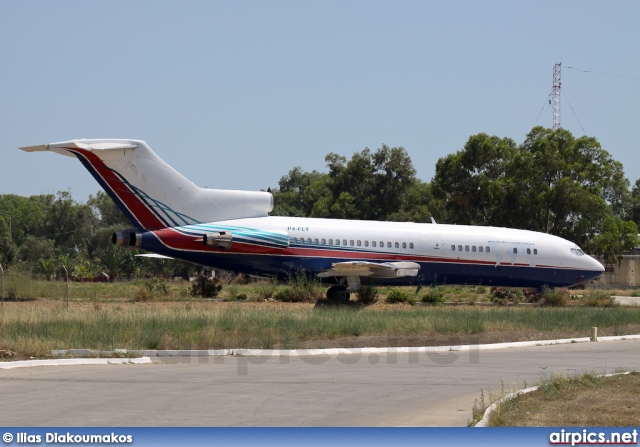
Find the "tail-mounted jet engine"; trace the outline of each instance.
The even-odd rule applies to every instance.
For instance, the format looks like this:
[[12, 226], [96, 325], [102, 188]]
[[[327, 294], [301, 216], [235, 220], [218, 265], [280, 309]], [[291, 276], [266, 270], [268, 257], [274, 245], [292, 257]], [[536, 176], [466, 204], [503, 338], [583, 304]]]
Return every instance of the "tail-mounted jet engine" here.
[[203, 235], [203, 241], [204, 245], [217, 248], [221, 248], [226, 250], [230, 250], [232, 245], [232, 233], [229, 231], [220, 231], [222, 232], [210, 233]]
[[142, 243], [142, 234], [137, 231], [125, 231], [123, 232], [117, 232], [113, 233], [112, 238], [112, 244], [128, 248], [141, 247]]

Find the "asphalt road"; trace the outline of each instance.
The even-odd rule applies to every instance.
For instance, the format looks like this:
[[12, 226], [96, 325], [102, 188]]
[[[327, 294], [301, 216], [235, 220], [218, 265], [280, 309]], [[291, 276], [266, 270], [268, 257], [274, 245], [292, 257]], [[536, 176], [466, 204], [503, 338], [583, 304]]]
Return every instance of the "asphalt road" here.
[[52, 366], [0, 370], [0, 420], [4, 426], [384, 426], [408, 425], [431, 426], [465, 426], [471, 417], [472, 406], [483, 390], [485, 394], [531, 385], [546, 374], [583, 372], [608, 373], [621, 369], [640, 370], [640, 340], [571, 344], [463, 352], [385, 355], [371, 354], [297, 358], [293, 357], [211, 357], [167, 359], [163, 362], [139, 365]]

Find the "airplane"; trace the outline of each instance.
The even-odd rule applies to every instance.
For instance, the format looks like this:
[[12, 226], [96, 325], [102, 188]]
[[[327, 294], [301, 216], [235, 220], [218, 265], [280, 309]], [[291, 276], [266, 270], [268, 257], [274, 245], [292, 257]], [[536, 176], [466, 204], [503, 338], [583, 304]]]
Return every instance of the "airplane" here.
[[429, 286], [451, 284], [544, 288], [568, 287], [585, 284], [604, 273], [603, 265], [580, 249], [576, 244], [556, 236], [525, 230], [491, 227], [426, 223], [369, 221], [270, 216], [275, 201], [269, 192], [208, 189], [198, 187], [158, 157], [144, 141], [124, 139], [77, 139], [69, 141], [19, 148], [27, 152], [49, 151], [77, 158], [121, 209], [136, 228], [113, 233], [112, 242], [122, 247], [144, 249], [159, 257], [174, 258], [209, 267], [250, 275], [286, 279], [300, 272], [311, 274], [330, 286], [326, 297], [333, 301], [345, 301], [365, 284]]

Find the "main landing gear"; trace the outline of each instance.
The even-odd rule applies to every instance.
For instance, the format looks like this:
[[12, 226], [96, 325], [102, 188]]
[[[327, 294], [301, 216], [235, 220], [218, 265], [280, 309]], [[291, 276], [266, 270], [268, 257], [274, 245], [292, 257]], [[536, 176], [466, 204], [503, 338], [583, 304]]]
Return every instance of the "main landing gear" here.
[[347, 290], [347, 285], [334, 285], [328, 289], [326, 294], [328, 301], [335, 302], [347, 302], [350, 298], [350, 294]]

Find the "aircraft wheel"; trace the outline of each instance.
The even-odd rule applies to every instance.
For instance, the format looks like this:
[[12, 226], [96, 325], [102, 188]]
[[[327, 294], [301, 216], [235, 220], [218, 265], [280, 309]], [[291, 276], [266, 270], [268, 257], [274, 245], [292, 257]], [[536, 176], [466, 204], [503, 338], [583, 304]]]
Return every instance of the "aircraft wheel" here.
[[346, 288], [341, 286], [333, 286], [328, 289], [326, 294], [329, 301], [334, 302], [344, 302], [349, 301], [350, 295], [346, 290]]

